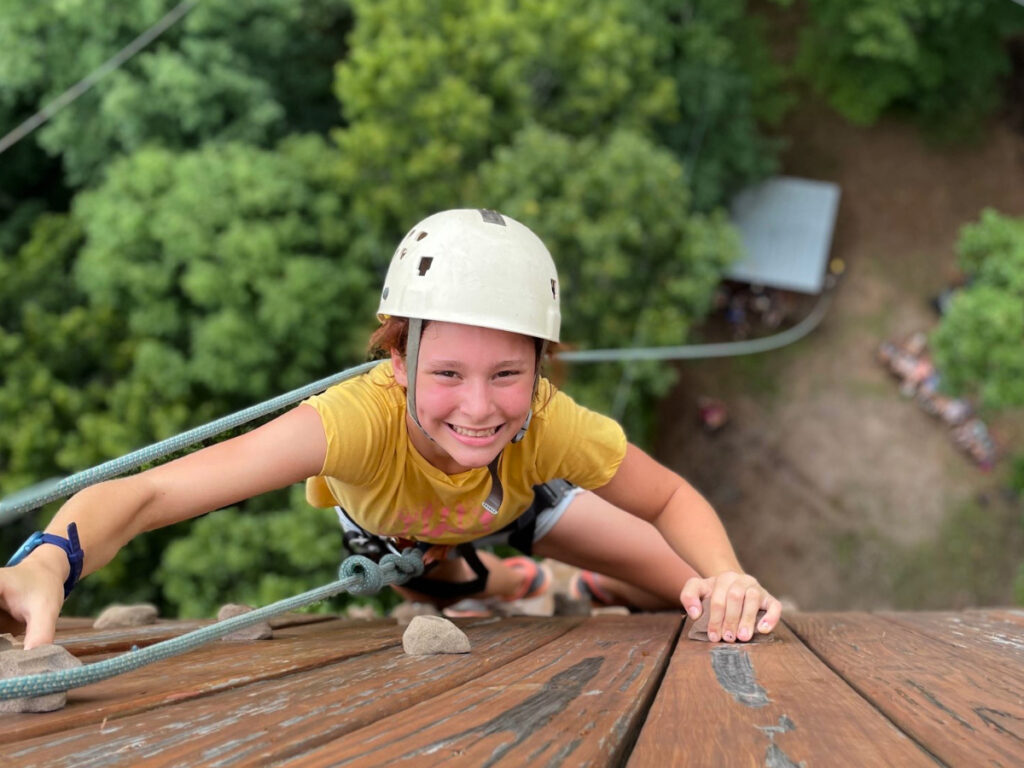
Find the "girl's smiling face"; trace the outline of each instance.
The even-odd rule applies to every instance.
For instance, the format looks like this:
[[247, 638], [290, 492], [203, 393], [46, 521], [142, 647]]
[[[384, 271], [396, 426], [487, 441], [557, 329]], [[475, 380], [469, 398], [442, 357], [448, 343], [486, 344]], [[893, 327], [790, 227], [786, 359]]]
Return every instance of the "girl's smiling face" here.
[[[433, 440], [428, 439], [407, 414], [408, 431], [414, 446], [432, 465], [450, 475], [488, 465], [512, 439], [525, 422], [530, 409], [534, 383], [536, 347], [533, 338], [511, 332], [438, 321], [428, 322], [422, 333], [416, 377], [416, 407], [420, 423]], [[404, 358], [392, 351], [395, 380], [408, 389], [408, 377]]]

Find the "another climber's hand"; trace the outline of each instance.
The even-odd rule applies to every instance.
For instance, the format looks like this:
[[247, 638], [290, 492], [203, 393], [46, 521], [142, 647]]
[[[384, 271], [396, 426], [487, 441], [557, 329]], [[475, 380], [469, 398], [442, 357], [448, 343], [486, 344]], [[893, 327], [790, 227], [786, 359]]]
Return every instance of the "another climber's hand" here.
[[[708, 578], [693, 577], [687, 581], [681, 593], [681, 602], [691, 619], [698, 619], [702, 611], [702, 599], [708, 596], [710, 616], [707, 629], [708, 639], [714, 642], [721, 640], [726, 642], [749, 641], [756, 631], [763, 634], [771, 632], [780, 620], [782, 608], [780, 602], [766, 591], [753, 576], [730, 571]], [[758, 610], [766, 610], [765, 615], [755, 627]]]

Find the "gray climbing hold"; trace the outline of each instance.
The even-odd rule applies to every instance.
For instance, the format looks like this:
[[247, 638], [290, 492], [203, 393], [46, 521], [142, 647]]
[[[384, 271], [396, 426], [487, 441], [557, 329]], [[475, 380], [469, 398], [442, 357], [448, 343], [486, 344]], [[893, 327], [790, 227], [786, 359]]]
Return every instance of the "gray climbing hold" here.
[[20, 640], [18, 640], [11, 634], [3, 633], [5, 634], [0, 634], [0, 652], [12, 649], [20, 649], [23, 644]]
[[[47, 673], [82, 666], [81, 662], [63, 647], [55, 645], [42, 645], [29, 650], [11, 649], [0, 652], [0, 679]], [[63, 691], [45, 695], [0, 701], [0, 713], [34, 713], [55, 711], [64, 707], [67, 699], [67, 693]]]
[[450, 653], [469, 653], [471, 648], [469, 640], [465, 633], [449, 620], [439, 616], [422, 615], [413, 617], [403, 635], [403, 648], [406, 654], [419, 655]]
[[[263, 621], [250, 626], [239, 629], [222, 637], [221, 641], [242, 641], [271, 639], [273, 632], [269, 622]], [[219, 609], [217, 617], [218, 621], [222, 621], [253, 611], [251, 607], [241, 604], [225, 604]]]
[[415, 616], [441, 616], [440, 611], [433, 605], [429, 603], [415, 602], [410, 602], [406, 601], [399, 604], [391, 611], [390, 616], [395, 619], [399, 626], [407, 626]]
[[147, 604], [125, 605], [113, 604], [104, 609], [94, 622], [93, 629], [107, 629], [133, 627], [152, 624], [156, 622], [158, 615], [158, 609], [153, 604]]
[[567, 594], [559, 593], [555, 593], [554, 598], [554, 616], [585, 616], [589, 617], [591, 614], [591, 604], [589, 599], [575, 599]]

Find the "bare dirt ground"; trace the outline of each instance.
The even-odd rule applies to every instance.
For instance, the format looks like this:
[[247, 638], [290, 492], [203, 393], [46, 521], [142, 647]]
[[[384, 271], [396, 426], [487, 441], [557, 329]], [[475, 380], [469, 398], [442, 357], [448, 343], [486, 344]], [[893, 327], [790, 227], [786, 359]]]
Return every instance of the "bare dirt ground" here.
[[[842, 193], [832, 253], [848, 266], [827, 318], [811, 336], [784, 350], [748, 357], [681, 364], [682, 382], [664, 404], [656, 454], [680, 471], [710, 499], [724, 519], [743, 563], [777, 594], [792, 598], [802, 609], [931, 608], [1012, 602], [1012, 583], [1024, 549], [1020, 506], [1001, 493], [1006, 461], [987, 474], [979, 469], [954, 447], [944, 426], [904, 398], [874, 357], [879, 342], [935, 327], [937, 319], [927, 302], [955, 273], [954, 247], [959, 229], [989, 206], [1009, 215], [1024, 216], [1024, 137], [995, 120], [977, 146], [955, 148], [930, 146], [913, 125], [890, 120], [868, 130], [851, 126], [810, 99], [795, 112], [781, 132], [792, 140], [783, 160], [784, 174], [839, 182]], [[725, 398], [732, 422], [716, 435], [705, 434], [697, 425], [695, 400], [701, 393]], [[999, 445], [1024, 450], [1024, 420], [1018, 412], [989, 422]]]

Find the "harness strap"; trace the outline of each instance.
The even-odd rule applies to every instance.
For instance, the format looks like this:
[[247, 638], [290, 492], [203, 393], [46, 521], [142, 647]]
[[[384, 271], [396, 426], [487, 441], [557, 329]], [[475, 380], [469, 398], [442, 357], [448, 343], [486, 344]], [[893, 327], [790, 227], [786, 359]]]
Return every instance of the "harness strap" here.
[[[486, 587], [489, 571], [480, 559], [471, 541], [456, 546], [456, 550], [459, 554], [465, 560], [476, 575], [475, 579], [462, 582], [448, 582], [422, 577], [413, 578], [406, 582], [403, 586], [431, 597], [442, 599], [464, 598], [484, 591]], [[429, 570], [438, 563], [432, 563], [425, 572]]]

